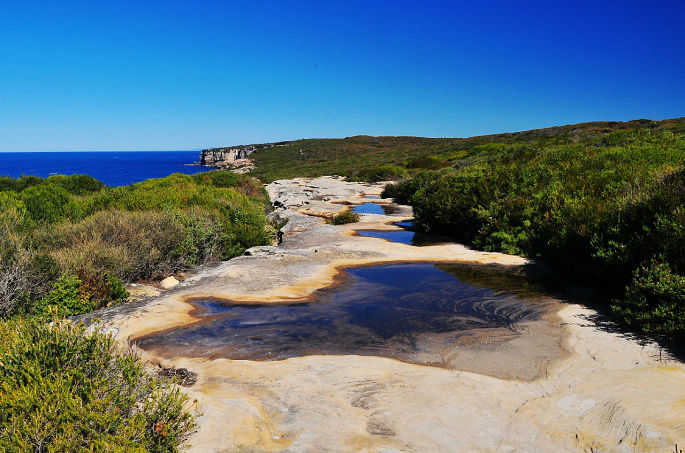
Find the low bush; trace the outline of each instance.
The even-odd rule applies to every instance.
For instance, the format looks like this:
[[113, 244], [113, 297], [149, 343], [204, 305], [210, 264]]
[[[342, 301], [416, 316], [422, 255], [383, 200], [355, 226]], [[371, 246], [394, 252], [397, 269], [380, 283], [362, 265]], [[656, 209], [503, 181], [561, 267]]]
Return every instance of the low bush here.
[[340, 225], [344, 224], [355, 223], [360, 220], [360, 215], [350, 210], [346, 210], [341, 212], [329, 219], [328, 223], [335, 225]]
[[23, 176], [19, 178], [13, 178], [5, 176], [0, 177], [0, 192], [5, 191], [21, 192], [27, 188], [47, 183], [61, 187], [71, 194], [76, 195], [84, 195], [102, 190], [105, 186], [102, 182], [88, 175], [54, 175], [47, 178], [43, 178], [34, 176]]
[[59, 221], [70, 219], [73, 220], [78, 219], [81, 215], [81, 211], [77, 203], [71, 198], [69, 193], [63, 187], [53, 184], [46, 183], [29, 187], [22, 191], [19, 196], [24, 205], [29, 216], [35, 223], [55, 223]]
[[626, 293], [623, 299], [615, 301], [611, 308], [624, 322], [646, 333], [662, 336], [681, 335], [685, 332], [685, 275], [680, 275], [673, 272], [670, 265], [661, 259], [655, 258], [650, 262], [641, 266], [634, 272], [631, 284], [626, 287]]
[[406, 169], [400, 166], [392, 164], [384, 164], [359, 171], [355, 177], [353, 178], [365, 181], [372, 182], [403, 179], [407, 177], [408, 173]]
[[77, 174], [68, 176], [62, 175], [54, 175], [47, 178], [46, 182], [61, 186], [64, 189], [71, 194], [76, 195], [85, 195], [97, 192], [105, 188], [104, 183], [90, 176]]
[[419, 188], [427, 183], [430, 179], [438, 177], [438, 173], [436, 172], [427, 171], [418, 173], [412, 178], [386, 185], [381, 195], [382, 198], [393, 198], [396, 203], [407, 204], [412, 204], [412, 198]]
[[434, 155], [426, 155], [422, 156], [418, 156], [409, 160], [406, 164], [406, 167], [410, 169], [416, 169], [433, 170], [441, 168], [449, 165], [449, 162]]
[[55, 320], [50, 324], [41, 323], [36, 320], [18, 319], [0, 323], [0, 431], [0, 451], [66, 452], [87, 451], [122, 451], [177, 452], [195, 428], [189, 401], [174, 386], [146, 372], [140, 359], [131, 352], [120, 352], [111, 337], [86, 332], [84, 328], [65, 321]]
[[52, 288], [46, 295], [32, 305], [31, 310], [32, 314], [44, 317], [54, 314], [65, 317], [88, 313], [96, 309], [122, 302], [129, 296], [121, 280], [106, 274], [87, 274], [83, 273], [80, 278], [64, 275], [59, 278], [53, 283]]
[[82, 273], [94, 274], [99, 273], [108, 273], [125, 281], [163, 277], [179, 269], [185, 263], [175, 250], [183, 241], [185, 236], [184, 227], [173, 214], [152, 211], [142, 212], [112, 211], [103, 211], [76, 223], [64, 223], [52, 228], [41, 230], [36, 236], [37, 243], [53, 257], [59, 265], [61, 272], [74, 275]]
[[52, 176], [46, 179], [27, 177], [0, 180], [0, 239], [0, 315], [30, 310], [31, 303], [44, 299], [59, 275], [78, 276], [95, 294], [82, 307], [65, 307], [65, 312], [71, 313], [101, 306], [111, 302], [107, 289], [113, 278], [126, 282], [163, 278], [188, 267], [229, 258], [242, 254], [248, 247], [270, 244], [274, 233], [267, 225], [265, 215], [268, 197], [262, 185], [252, 177], [219, 171], [191, 176], [177, 174], [124, 187], [106, 188], [98, 181], [86, 176]]

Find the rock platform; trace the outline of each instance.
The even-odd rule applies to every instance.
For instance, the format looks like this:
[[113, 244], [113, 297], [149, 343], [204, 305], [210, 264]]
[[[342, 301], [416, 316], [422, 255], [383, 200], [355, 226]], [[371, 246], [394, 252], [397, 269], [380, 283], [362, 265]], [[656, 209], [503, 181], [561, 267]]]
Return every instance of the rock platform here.
[[[596, 313], [581, 305], [558, 300], [554, 310], [540, 320], [521, 327], [521, 334], [511, 340], [487, 344], [455, 345], [450, 369], [406, 363], [383, 357], [314, 355], [278, 361], [259, 361], [176, 357], [164, 359], [150, 352], [140, 351], [145, 359], [164, 368], [189, 369], [198, 379], [183, 390], [197, 403], [199, 427], [187, 450], [194, 452], [584, 452], [669, 452], [675, 443], [685, 443], [685, 367], [651, 344], [640, 344], [593, 321]], [[274, 181], [267, 189], [278, 209], [271, 215], [274, 220], [286, 221], [282, 246], [255, 247], [242, 256], [195, 274], [170, 291], [140, 302], [103, 310], [85, 318], [97, 328], [113, 333], [120, 342], [128, 345], [141, 336], [198, 322], [188, 301], [195, 298], [220, 298], [245, 304], [306, 301], [316, 290], [339, 283], [340, 270], [350, 266], [400, 262], [464, 262], [510, 269], [528, 264], [522, 257], [475, 251], [456, 243], [418, 247], [354, 234], [357, 229], [394, 230], [394, 222], [412, 219], [411, 207], [402, 207], [393, 215], [363, 214], [360, 223], [336, 226], [325, 224], [324, 218], [363, 202], [390, 203], [365, 197], [380, 194], [384, 185], [347, 182], [336, 177]], [[547, 354], [531, 353], [546, 347]]]

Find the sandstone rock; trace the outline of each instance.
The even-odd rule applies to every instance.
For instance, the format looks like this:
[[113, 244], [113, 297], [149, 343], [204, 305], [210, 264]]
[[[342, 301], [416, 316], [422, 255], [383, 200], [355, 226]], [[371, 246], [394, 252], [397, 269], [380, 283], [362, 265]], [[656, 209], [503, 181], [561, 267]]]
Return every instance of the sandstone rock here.
[[271, 256], [279, 254], [279, 249], [274, 246], [256, 246], [246, 250], [244, 253], [244, 256]]
[[[638, 343], [595, 324], [596, 312], [567, 301], [559, 312], [524, 325], [512, 326], [513, 336], [505, 341], [491, 341], [491, 336], [462, 336], [444, 344], [449, 367], [418, 365], [384, 357], [358, 355], [306, 355], [285, 360], [227, 360], [183, 356], [174, 350], [140, 350], [144, 358], [159, 363], [164, 352], [164, 368], [190, 385], [197, 372], [197, 383], [182, 390], [194, 401], [202, 415], [197, 419], [198, 429], [190, 441], [189, 453], [231, 451], [311, 452], [310, 451], [400, 453], [400, 452], [603, 452], [672, 451], [672, 445], [685, 438], [683, 382], [685, 382], [685, 365], [669, 357], [663, 359], [656, 345]], [[113, 333], [121, 344], [148, 333], [198, 322], [190, 313], [187, 297], [215, 297], [245, 303], [293, 302], [317, 294], [316, 291], [337, 283], [338, 270], [346, 267], [390, 262], [463, 262], [520, 267], [528, 262], [521, 257], [478, 251], [453, 243], [417, 247], [354, 234], [356, 230], [398, 231], [394, 222], [411, 219], [411, 209], [407, 206], [393, 215], [363, 215], [359, 224], [325, 225], [322, 218], [306, 214], [301, 206], [290, 207], [291, 200], [311, 201], [305, 212], [334, 214], [344, 207], [342, 203], [359, 204], [365, 201], [364, 194], [380, 193], [382, 184], [371, 187], [335, 178], [283, 180], [267, 185], [272, 201], [280, 200], [285, 207], [271, 217], [289, 222], [282, 229], [287, 235], [282, 247], [257, 247], [249, 250], [249, 256], [237, 257], [185, 280], [183, 289], [140, 304], [122, 304], [87, 315], [86, 320], [104, 320], [100, 328]], [[544, 355], [545, 347], [564, 348], [557, 359]], [[303, 185], [319, 186], [312, 196], [304, 196]], [[540, 333], [558, 332], [553, 342]]]
[[180, 283], [175, 277], [171, 276], [169, 276], [161, 281], [160, 283], [160, 287], [166, 290], [171, 289], [175, 287]]
[[132, 301], [139, 300], [149, 297], [155, 297], [160, 294], [160, 290], [151, 285], [139, 284], [131, 284], [126, 286], [126, 289], [129, 294], [128, 300]]

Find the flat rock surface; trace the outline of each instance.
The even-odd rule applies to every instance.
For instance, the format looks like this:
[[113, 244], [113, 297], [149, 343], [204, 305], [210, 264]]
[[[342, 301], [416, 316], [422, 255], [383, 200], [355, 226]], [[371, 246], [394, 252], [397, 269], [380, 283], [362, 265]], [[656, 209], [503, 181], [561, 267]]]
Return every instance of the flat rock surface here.
[[[143, 357], [166, 368], [190, 370], [198, 381], [182, 390], [197, 401], [199, 431], [190, 439], [190, 452], [244, 451], [249, 452], [543, 452], [590, 451], [613, 452], [671, 451], [675, 443], [685, 443], [685, 366], [664, 354], [654, 345], [642, 345], [592, 322], [596, 313], [580, 305], [549, 300], [546, 315], [516, 327], [517, 336], [473, 334], [447, 351], [452, 361], [449, 367], [419, 365], [384, 357], [353, 355], [309, 355], [274, 361], [237, 360], [177, 355], [170, 351], [141, 350]], [[364, 214], [358, 224], [331, 226], [322, 219], [362, 202], [387, 203], [391, 200], [366, 199], [365, 195], [379, 195], [384, 185], [353, 183], [332, 177], [276, 181], [267, 187], [272, 200], [280, 207], [271, 216], [288, 221], [283, 230], [286, 238], [281, 246], [252, 248], [243, 256], [197, 273], [172, 290], [144, 301], [103, 310], [82, 319], [116, 336], [123, 343], [203, 321], [193, 314], [192, 299], [219, 298], [242, 304], [304, 302], [318, 290], [339, 283], [342, 268], [353, 266], [403, 262], [470, 263], [514, 269], [527, 263], [522, 257], [474, 251], [455, 243], [418, 247], [354, 234], [357, 229], [398, 230], [393, 222], [412, 219], [411, 209], [403, 206], [392, 215]]]

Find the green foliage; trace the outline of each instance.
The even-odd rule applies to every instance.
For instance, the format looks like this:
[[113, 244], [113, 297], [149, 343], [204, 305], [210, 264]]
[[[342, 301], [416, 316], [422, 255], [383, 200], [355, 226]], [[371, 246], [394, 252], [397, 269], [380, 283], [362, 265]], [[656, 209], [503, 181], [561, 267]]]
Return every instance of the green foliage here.
[[52, 290], [44, 297], [35, 303], [32, 308], [32, 313], [44, 317], [52, 313], [56, 313], [61, 316], [69, 316], [81, 314], [92, 311], [95, 307], [94, 303], [90, 299], [82, 297], [80, 291], [81, 281], [77, 278], [65, 275], [61, 277], [53, 283]]
[[239, 181], [247, 179], [245, 177], [228, 171], [210, 171], [196, 174], [192, 176], [193, 180], [200, 183], [217, 187], [223, 187], [225, 188], [237, 186]]
[[71, 198], [68, 192], [60, 186], [47, 183], [33, 186], [27, 188], [20, 193], [19, 197], [23, 203], [30, 219], [37, 223], [55, 223], [62, 220], [69, 219], [75, 219], [79, 217], [80, 213], [79, 207]]
[[433, 170], [438, 169], [450, 164], [446, 160], [434, 155], [424, 155], [422, 156], [418, 156], [411, 159], [406, 163], [406, 167], [410, 169], [416, 169]]
[[411, 200], [414, 194], [418, 189], [418, 185], [417, 178], [421, 176], [421, 172], [417, 177], [409, 180], [393, 183], [386, 185], [381, 195], [382, 198], [393, 198], [395, 203], [406, 204], [411, 204]]
[[30, 310], [32, 300], [45, 309], [58, 299], [44, 299], [59, 275], [78, 276], [82, 282], [80, 306], [73, 300], [57, 311], [64, 314], [74, 314], [106, 305], [123, 298], [117, 297], [116, 282], [162, 278], [191, 266], [229, 258], [242, 254], [248, 247], [270, 244], [273, 234], [266, 225], [265, 208], [270, 205], [264, 187], [253, 178], [221, 171], [216, 171], [192, 176], [177, 174], [124, 187], [106, 188], [98, 181], [86, 176], [52, 176], [46, 179], [29, 177], [0, 179], [0, 211], [0, 246], [3, 261], [0, 265], [0, 316]]
[[61, 186], [64, 189], [71, 194], [76, 195], [85, 195], [96, 192], [97, 192], [105, 188], [104, 183], [88, 175], [72, 175], [68, 176], [62, 175], [54, 175], [47, 178], [46, 182]]
[[20, 192], [26, 188], [43, 183], [44, 179], [39, 177], [33, 176], [23, 176], [19, 178], [13, 178], [6, 176], [0, 176], [0, 192], [5, 191], [9, 191]]
[[270, 243], [272, 233], [266, 228], [265, 209], [269, 201], [261, 184], [252, 178], [214, 171], [209, 175], [175, 175], [126, 187], [106, 188], [90, 177], [0, 178], [0, 316], [6, 320], [0, 322], [0, 451], [178, 451], [194, 427], [186, 399], [173, 385], [145, 373], [142, 362], [132, 353], [119, 353], [111, 338], [85, 332], [83, 328], [58, 320], [124, 301], [128, 296], [123, 281], [163, 277], [186, 267], [241, 254], [248, 247]]
[[[604, 296], [621, 298], [627, 285], [625, 308], [620, 301], [614, 304], [624, 320], [643, 330], [664, 335], [685, 335], [683, 323], [674, 319], [683, 314], [674, 308], [677, 304], [652, 287], [654, 297], [636, 291], [638, 281], [649, 287], [650, 280], [668, 276], [663, 268], [654, 268], [650, 278], [643, 268], [643, 262], [657, 256], [669, 268], [675, 282], [685, 271], [685, 135], [669, 131], [658, 131], [654, 123], [648, 122], [632, 130], [612, 131], [559, 143], [557, 138], [529, 143], [495, 143], [476, 145], [477, 158], [448, 169], [418, 173], [413, 179], [388, 186], [383, 195], [414, 206], [415, 226], [421, 230], [447, 234], [461, 241], [487, 251], [499, 251], [541, 259], [566, 278], [600, 288]], [[660, 321], [663, 328], [655, 327]]]
[[95, 333], [87, 333], [83, 327], [57, 320], [50, 324], [40, 323], [35, 320], [19, 319], [0, 323], [0, 431], [0, 451], [66, 451], [177, 452], [194, 429], [193, 417], [188, 411], [188, 400], [176, 388], [146, 372], [140, 359], [131, 352], [120, 353], [112, 338]]
[[105, 272], [100, 272], [92, 273], [82, 272], [79, 276], [81, 283], [79, 289], [81, 300], [87, 301], [96, 309], [106, 306], [115, 305], [125, 301], [129, 295], [123, 283], [120, 279]]
[[67, 275], [63, 275], [54, 282], [49, 293], [32, 305], [32, 314], [44, 317], [54, 314], [61, 316], [73, 316], [90, 312], [101, 307], [119, 303], [127, 298], [128, 294], [121, 280], [107, 274], [92, 274], [82, 273], [80, 278]]
[[409, 175], [405, 168], [391, 164], [384, 164], [359, 171], [357, 175], [353, 178], [355, 179], [372, 182], [403, 179]]
[[28, 213], [25, 204], [15, 192], [0, 192], [0, 222], [8, 226], [11, 225], [12, 229], [18, 229], [28, 221]]
[[358, 136], [339, 139], [307, 139], [273, 144], [257, 145], [257, 150], [249, 156], [257, 165], [251, 174], [268, 183], [274, 180], [301, 177], [312, 177], [337, 174], [360, 180], [366, 179], [365, 173], [375, 167], [390, 164], [406, 168], [411, 175], [421, 170], [455, 167], [459, 168], [491, 155], [509, 153], [511, 148], [522, 146], [557, 146], [580, 145], [623, 146], [632, 139], [631, 135], [636, 129], [646, 133], [675, 135], [685, 133], [685, 118], [660, 121], [639, 120], [627, 122], [595, 122], [519, 132], [467, 138], [378, 137]]
[[360, 220], [360, 215], [350, 210], [344, 210], [333, 217], [327, 222], [334, 225], [340, 225], [344, 224], [355, 223]]
[[126, 281], [155, 278], [166, 276], [181, 268], [184, 264], [183, 258], [179, 257], [176, 250], [184, 239], [185, 235], [184, 228], [173, 213], [151, 211], [139, 212], [117, 211], [102, 211], [75, 223], [64, 223], [49, 229], [43, 229], [35, 233], [36, 242], [54, 258], [62, 272], [74, 274], [102, 274], [107, 273]]
[[680, 275], [673, 272], [670, 265], [661, 257], [654, 259], [646, 265], [642, 265], [634, 272], [632, 282], [626, 289], [625, 298], [614, 303], [610, 308], [628, 324], [648, 333], [662, 335], [682, 334], [685, 330], [685, 275]]
[[75, 195], [84, 195], [102, 190], [105, 186], [102, 182], [88, 175], [53, 175], [46, 179], [34, 176], [23, 176], [19, 178], [12, 178], [4, 176], [0, 177], [0, 192], [7, 191], [21, 192], [25, 189], [46, 183], [62, 187], [69, 193]]

